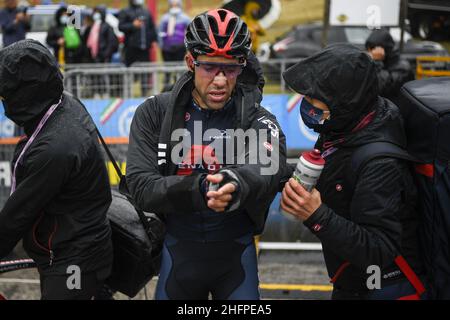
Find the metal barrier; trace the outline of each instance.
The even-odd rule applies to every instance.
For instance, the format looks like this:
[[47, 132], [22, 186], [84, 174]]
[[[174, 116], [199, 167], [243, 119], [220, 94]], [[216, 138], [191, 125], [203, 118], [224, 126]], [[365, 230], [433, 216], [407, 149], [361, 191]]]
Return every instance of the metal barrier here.
[[[81, 99], [121, 97], [125, 99], [139, 97], [144, 97], [157, 94], [169, 88], [187, 69], [183, 62], [177, 63], [137, 63], [127, 68], [122, 64], [89, 64], [65, 65], [64, 78], [65, 89]], [[261, 63], [266, 80], [265, 93], [284, 93], [288, 90], [282, 76], [282, 72], [295, 63], [300, 59], [292, 59], [288, 60], [268, 60]]]
[[427, 77], [433, 77], [450, 76], [450, 56], [418, 56], [416, 59], [417, 63], [416, 70], [416, 79], [421, 79]]

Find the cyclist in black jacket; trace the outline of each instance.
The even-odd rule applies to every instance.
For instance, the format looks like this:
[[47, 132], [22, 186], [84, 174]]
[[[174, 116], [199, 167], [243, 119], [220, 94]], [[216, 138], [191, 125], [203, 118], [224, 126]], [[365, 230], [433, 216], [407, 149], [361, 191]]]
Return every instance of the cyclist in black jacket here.
[[[392, 102], [379, 96], [376, 67], [369, 55], [354, 46], [346, 44], [335, 44], [296, 64], [284, 73], [284, 77], [289, 86], [305, 96], [301, 104], [302, 118], [306, 125], [321, 134], [315, 146], [321, 150], [326, 163], [317, 185], [311, 194], [292, 179], [284, 187], [282, 199], [282, 208], [297, 217], [321, 240], [328, 272], [334, 284], [333, 299], [379, 299], [418, 298], [424, 289], [419, 279], [410, 280], [407, 264], [417, 275], [423, 271], [419, 253], [417, 234], [418, 216], [415, 210], [417, 192], [407, 161], [385, 156], [374, 158], [363, 165], [357, 177], [353, 178], [356, 173], [352, 171], [353, 155], [358, 148], [376, 142], [387, 142], [402, 148], [406, 148], [406, 138], [403, 127], [403, 122], [398, 109]], [[369, 278], [379, 267], [378, 279]]]
[[[208, 299], [209, 293], [216, 299], [259, 299], [256, 253], [252, 236], [262, 231], [270, 204], [277, 193], [279, 183], [285, 167], [285, 138], [274, 116], [259, 105], [261, 95], [256, 82], [236, 85], [238, 76], [244, 66], [251, 47], [250, 36], [246, 26], [238, 16], [226, 10], [218, 9], [206, 12], [196, 17], [188, 27], [185, 39], [187, 50], [186, 62], [190, 71], [182, 76], [171, 91], [150, 98], [137, 109], [131, 128], [127, 167], [127, 183], [136, 203], [141, 209], [164, 216], [167, 228], [161, 271], [156, 293], [156, 299]], [[227, 144], [235, 139], [234, 128], [249, 134], [255, 133], [240, 150], [236, 143], [237, 152]], [[270, 161], [264, 163], [258, 156], [258, 150], [269, 153]], [[219, 190], [211, 188], [219, 183]]]
[[[94, 122], [79, 101], [63, 92], [63, 77], [53, 56], [42, 44], [33, 40], [23, 40], [0, 51], [0, 94], [6, 116], [24, 129], [26, 135], [19, 142], [16, 148], [12, 165], [13, 170], [12, 193], [0, 213], [0, 259], [9, 254], [20, 239], [28, 255], [36, 262], [41, 279], [42, 299], [91, 299], [111, 272], [112, 262], [112, 246], [110, 225], [105, 215], [112, 200], [108, 177], [96, 134]], [[74, 274], [73, 282], [68, 278]]]
[[125, 55], [125, 63], [128, 67], [135, 62], [149, 62], [149, 50], [153, 42], [157, 41], [157, 35], [152, 15], [143, 5], [144, 1], [140, 0], [129, 0], [129, 7], [124, 9], [120, 12], [118, 17], [119, 21], [119, 30], [125, 34], [125, 49], [124, 47]]

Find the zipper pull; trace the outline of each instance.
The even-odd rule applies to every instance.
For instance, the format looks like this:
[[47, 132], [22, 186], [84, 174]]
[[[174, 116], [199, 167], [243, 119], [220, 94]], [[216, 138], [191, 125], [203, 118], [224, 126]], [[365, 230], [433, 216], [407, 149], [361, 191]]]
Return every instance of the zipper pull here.
[[49, 266], [52, 266], [54, 258], [54, 254], [52, 250], [50, 250], [50, 257]]

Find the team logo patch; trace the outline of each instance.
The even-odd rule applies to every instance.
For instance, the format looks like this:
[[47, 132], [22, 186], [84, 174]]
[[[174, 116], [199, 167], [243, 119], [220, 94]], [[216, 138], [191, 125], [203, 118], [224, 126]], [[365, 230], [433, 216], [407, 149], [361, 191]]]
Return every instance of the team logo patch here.
[[322, 229], [322, 225], [318, 224], [315, 224], [312, 229], [316, 232], [318, 232]]
[[264, 142], [263, 144], [265, 148], [271, 152], [273, 151], [273, 146], [268, 142]]
[[186, 112], [185, 116], [185, 120], [186, 122], [190, 120], [191, 116], [189, 112]]

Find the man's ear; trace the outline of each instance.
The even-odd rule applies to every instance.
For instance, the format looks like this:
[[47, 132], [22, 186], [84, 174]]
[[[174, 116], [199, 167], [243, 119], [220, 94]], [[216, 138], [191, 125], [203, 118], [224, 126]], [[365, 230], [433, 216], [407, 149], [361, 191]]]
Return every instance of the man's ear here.
[[189, 71], [194, 72], [194, 61], [192, 55], [189, 53], [188, 52], [185, 56], [185, 62], [189, 70]]

